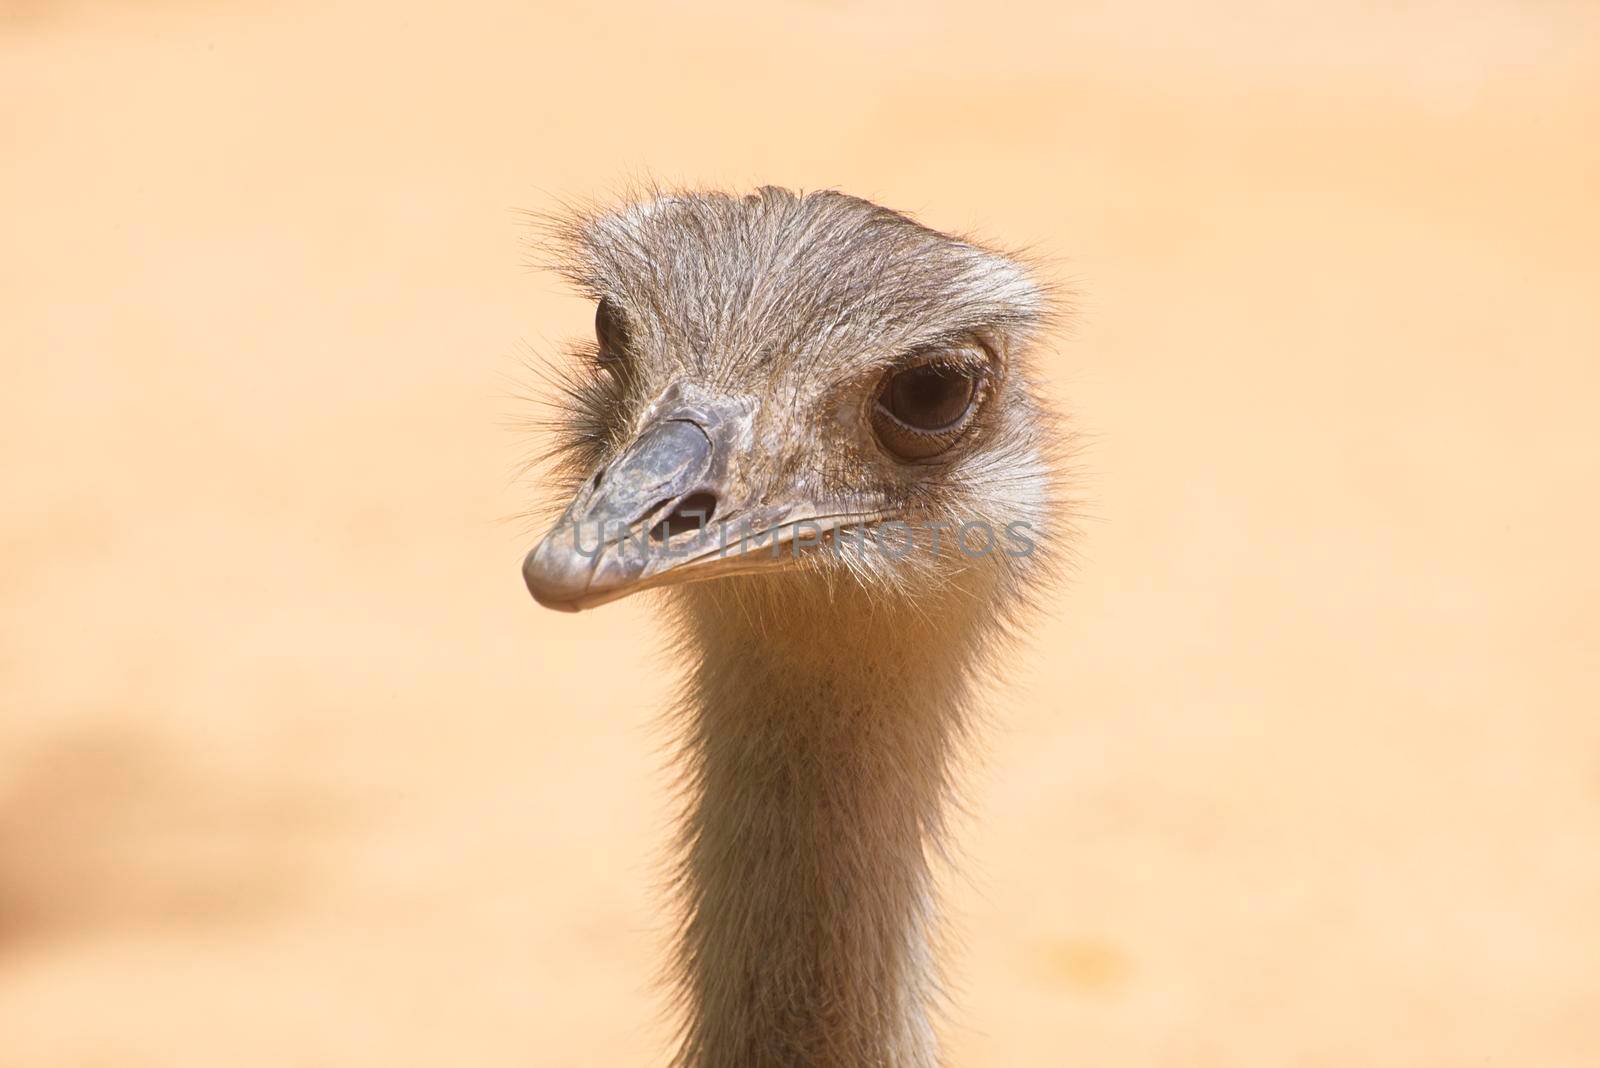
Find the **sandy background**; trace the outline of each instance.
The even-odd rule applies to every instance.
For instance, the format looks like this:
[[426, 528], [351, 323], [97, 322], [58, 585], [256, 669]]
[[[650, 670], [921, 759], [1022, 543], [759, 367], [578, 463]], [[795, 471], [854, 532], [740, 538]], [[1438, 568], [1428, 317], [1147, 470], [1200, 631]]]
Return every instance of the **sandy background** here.
[[773, 5], [295, 4], [0, 1], [0, 1067], [660, 1065], [666, 1041], [651, 977], [663, 929], [653, 870], [667, 815], [653, 713], [670, 681], [643, 599], [573, 618], [537, 610], [519, 582], [529, 488], [515, 482], [518, 353], [587, 329], [591, 309], [523, 268], [525, 232], [515, 213], [650, 173], [666, 181], [841, 187], [1051, 257], [1083, 293], [1077, 327], [1049, 360], [1059, 394], [1091, 436], [1084, 564], [1003, 696], [951, 909], [966, 935], [951, 1061], [968, 1066], [1574, 1066], [1600, 1064], [1600, 266], [1600, 9], [1591, 4], [1226, 5], [1203, 16], [1149, 5]]

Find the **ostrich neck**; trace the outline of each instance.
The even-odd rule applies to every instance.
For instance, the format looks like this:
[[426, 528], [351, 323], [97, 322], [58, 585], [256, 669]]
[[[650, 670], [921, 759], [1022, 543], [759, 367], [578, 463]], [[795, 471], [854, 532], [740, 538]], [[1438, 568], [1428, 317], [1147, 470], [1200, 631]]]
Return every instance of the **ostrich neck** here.
[[751, 620], [748, 602], [736, 613], [711, 613], [694, 627], [702, 655], [688, 687], [688, 809], [681, 878], [686, 907], [679, 961], [688, 1017], [679, 1064], [691, 1068], [931, 1068], [940, 1062], [929, 1017], [937, 983], [933, 973], [930, 854], [939, 844], [949, 762], [970, 659], [949, 636], [918, 633], [901, 619], [833, 604], [826, 615], [789, 606], [789, 619]]

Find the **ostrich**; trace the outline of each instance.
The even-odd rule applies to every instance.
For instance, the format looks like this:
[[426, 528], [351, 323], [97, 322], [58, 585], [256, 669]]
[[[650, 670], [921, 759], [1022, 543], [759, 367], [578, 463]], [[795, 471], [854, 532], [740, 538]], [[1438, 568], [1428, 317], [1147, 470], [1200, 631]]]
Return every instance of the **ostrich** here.
[[1048, 313], [1043, 290], [1014, 258], [926, 228], [906, 216], [836, 191], [800, 194], [769, 187], [745, 197], [713, 192], [659, 195], [618, 211], [576, 213], [549, 227], [556, 267], [596, 302], [595, 339], [561, 384], [558, 455], [570, 504], [522, 565], [527, 587], [541, 605], [575, 612], [645, 589], [666, 588], [658, 610], [690, 662], [679, 705], [685, 811], [673, 871], [681, 908], [672, 973], [683, 1022], [675, 1064], [684, 1068], [929, 1068], [941, 1062], [933, 1024], [940, 1002], [931, 865], [945, 843], [954, 759], [973, 722], [973, 691], [1048, 575], [1064, 506], [1058, 476], [1062, 436], [1037, 392], [1026, 358]]

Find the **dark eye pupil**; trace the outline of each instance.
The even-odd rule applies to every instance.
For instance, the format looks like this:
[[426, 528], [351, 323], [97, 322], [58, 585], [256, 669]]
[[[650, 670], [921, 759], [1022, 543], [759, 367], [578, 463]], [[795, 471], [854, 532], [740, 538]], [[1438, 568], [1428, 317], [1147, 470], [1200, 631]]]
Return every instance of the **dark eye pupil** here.
[[892, 377], [879, 402], [897, 419], [911, 427], [929, 431], [941, 429], [957, 422], [966, 411], [972, 398], [975, 385], [974, 378], [958, 369], [930, 364], [908, 369]]

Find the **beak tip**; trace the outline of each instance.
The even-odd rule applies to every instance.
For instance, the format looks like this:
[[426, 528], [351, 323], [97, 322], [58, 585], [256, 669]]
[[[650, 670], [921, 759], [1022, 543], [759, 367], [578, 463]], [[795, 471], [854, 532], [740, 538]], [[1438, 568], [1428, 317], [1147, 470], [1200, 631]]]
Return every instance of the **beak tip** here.
[[522, 564], [522, 573], [525, 584], [536, 602], [545, 607], [564, 612], [576, 612], [580, 609], [579, 601], [588, 590], [590, 575], [588, 566], [591, 562], [575, 554], [563, 554], [550, 550], [554, 538], [551, 534], [528, 553]]

